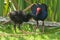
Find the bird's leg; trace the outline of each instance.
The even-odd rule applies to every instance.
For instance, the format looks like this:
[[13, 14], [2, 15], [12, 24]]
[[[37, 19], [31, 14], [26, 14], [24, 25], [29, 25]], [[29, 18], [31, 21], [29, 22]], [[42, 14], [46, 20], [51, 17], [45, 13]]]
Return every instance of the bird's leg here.
[[37, 19], [36, 29], [37, 27], [38, 29], [38, 24], [39, 24]]
[[16, 31], [16, 24], [15, 22], [14, 27], [15, 33]]
[[34, 26], [34, 30], [35, 32], [38, 27], [38, 20], [35, 22], [37, 23], [35, 27]]
[[18, 24], [18, 27], [20, 31], [21, 29], [20, 24]]
[[21, 24], [19, 22], [18, 27], [20, 32], [24, 33], [24, 30], [21, 29]]
[[22, 24], [18, 24], [19, 31], [23, 33], [23, 30], [22, 30], [20, 25]]
[[42, 33], [44, 33], [44, 21], [42, 21]]

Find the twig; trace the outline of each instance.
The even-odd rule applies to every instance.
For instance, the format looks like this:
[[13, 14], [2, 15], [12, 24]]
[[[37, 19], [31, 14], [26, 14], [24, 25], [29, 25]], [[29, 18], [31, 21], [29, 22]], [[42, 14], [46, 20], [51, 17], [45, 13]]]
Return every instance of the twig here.
[[31, 8], [34, 4], [32, 4], [23, 10], [24, 12]]

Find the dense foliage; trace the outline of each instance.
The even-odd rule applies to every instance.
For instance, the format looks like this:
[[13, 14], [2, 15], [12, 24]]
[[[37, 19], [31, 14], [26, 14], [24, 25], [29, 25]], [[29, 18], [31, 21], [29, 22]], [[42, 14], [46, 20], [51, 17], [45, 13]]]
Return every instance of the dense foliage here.
[[[60, 27], [56, 27], [57, 28], [53, 27], [53, 28], [48, 28], [48, 27], [45, 27], [45, 33], [44, 34], [37, 34], [37, 32], [41, 32], [41, 28], [40, 29], [37, 29], [37, 31], [34, 34], [23, 35], [23, 33], [22, 32], [20, 32], [20, 30], [17, 29], [17, 32], [16, 33], [14, 32], [13, 24], [6, 24], [6, 25], [2, 25], [2, 24], [0, 24], [0, 40], [59, 40], [60, 39]], [[37, 0], [11, 0], [10, 2], [9, 0], [0, 0], [0, 16], [3, 16], [6, 17], [9, 11], [10, 12], [10, 11], [14, 11], [14, 10], [24, 10], [26, 7], [29, 6], [30, 4], [35, 3], [37, 2]], [[48, 18], [46, 20], [48, 20], [48, 21], [58, 21], [59, 22], [60, 21], [60, 0], [39, 0], [39, 3], [44, 3], [47, 4], [48, 7]], [[30, 24], [26, 24], [26, 23], [21, 25], [22, 30], [24, 30], [29, 32], [34, 32], [33, 27], [35, 26]], [[21, 36], [17, 37], [16, 36], [7, 36], [7, 34], [21, 34]], [[30, 10], [26, 11], [26, 12], [30, 12]], [[6, 34], [6, 36], [3, 36], [4, 34]], [[41, 26], [40, 26], [41, 27]]]

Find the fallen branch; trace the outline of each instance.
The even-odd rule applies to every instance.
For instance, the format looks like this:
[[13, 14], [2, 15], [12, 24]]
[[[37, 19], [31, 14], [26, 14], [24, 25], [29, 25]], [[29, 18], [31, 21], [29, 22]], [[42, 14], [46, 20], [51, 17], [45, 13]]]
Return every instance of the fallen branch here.
[[[54, 26], [60, 26], [60, 22], [54, 22], [48, 21], [44, 21], [44, 25], [47, 26], [51, 26], [49, 27]], [[36, 21], [28, 21], [30, 22], [26, 22], [29, 24], [36, 25]], [[42, 25], [42, 21], [39, 21], [39, 25]]]
[[[51, 27], [51, 26], [60, 26], [60, 22], [51, 22], [51, 21], [44, 21], [44, 24], [45, 26], [50, 26]], [[11, 23], [11, 20], [9, 18], [4, 18], [2, 17], [2, 18], [0, 18], [0, 22], [2, 22], [1, 24], [8, 24], [8, 23]], [[25, 22], [29, 24], [36, 25], [36, 21], [35, 20], [29, 21], [29, 22]], [[39, 25], [42, 25], [42, 21], [39, 21]], [[2, 21], [3, 21], [3, 22]]]

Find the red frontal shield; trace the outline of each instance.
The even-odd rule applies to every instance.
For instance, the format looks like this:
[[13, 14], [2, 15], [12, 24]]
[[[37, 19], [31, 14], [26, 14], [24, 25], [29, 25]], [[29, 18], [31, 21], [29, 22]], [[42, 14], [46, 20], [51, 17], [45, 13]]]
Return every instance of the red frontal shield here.
[[41, 8], [39, 6], [36, 10], [36, 15], [38, 15], [38, 14], [41, 10]]

